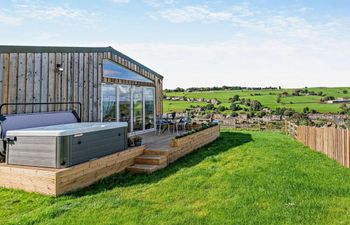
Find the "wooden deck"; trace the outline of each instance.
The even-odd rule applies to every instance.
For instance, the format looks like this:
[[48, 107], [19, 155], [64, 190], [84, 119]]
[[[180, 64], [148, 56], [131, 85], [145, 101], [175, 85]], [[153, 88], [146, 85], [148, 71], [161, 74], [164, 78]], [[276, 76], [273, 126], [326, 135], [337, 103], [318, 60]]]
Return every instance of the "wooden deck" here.
[[30, 192], [36, 192], [48, 195], [57, 196], [89, 185], [103, 178], [125, 170], [136, 173], [151, 173], [165, 167], [179, 158], [213, 141], [218, 138], [220, 134], [220, 129], [218, 125], [176, 140], [176, 145], [172, 144], [172, 139], [178, 134], [174, 133], [165, 133], [159, 136], [154, 132], [141, 135], [143, 138], [143, 145], [139, 147], [130, 148], [124, 151], [120, 152], [71, 167], [62, 169], [8, 165], [0, 162], [0, 187], [20, 189]]
[[[173, 150], [173, 147], [171, 147], [171, 140], [178, 134], [174, 133], [168, 133], [166, 130], [166, 132], [160, 135], [155, 133], [156, 132], [152, 132], [140, 135], [143, 139], [143, 144], [145, 145], [145, 149], [147, 150], [151, 150], [166, 151], [168, 152]], [[177, 133], [180, 134], [184, 132], [182, 132]]]
[[158, 135], [154, 132], [141, 135], [143, 138], [143, 143], [145, 146], [144, 154], [135, 158], [135, 164], [131, 166], [127, 167], [127, 170], [132, 172], [139, 173], [151, 173], [157, 170], [161, 169], [165, 167], [170, 163], [174, 162], [179, 158], [213, 141], [218, 138], [220, 134], [220, 130], [219, 126], [216, 126], [178, 139], [173, 143], [172, 139], [177, 135], [182, 133], [170, 133], [166, 132], [162, 135]]
[[134, 164], [135, 157], [142, 155], [144, 151], [144, 146], [129, 148], [127, 150], [110, 155], [67, 168], [58, 169], [39, 167], [25, 166], [7, 165], [3, 163], [0, 163], [0, 187], [19, 189], [31, 192], [36, 192], [48, 195], [56, 196], [85, 187], [101, 179], [111, 175], [125, 170], [126, 167]]
[[0, 162], [0, 187], [8, 188], [21, 189], [30, 192], [37, 192], [48, 195], [57, 196], [89, 185], [107, 176], [123, 171], [128, 167], [136, 164], [141, 165], [132, 172], [146, 173], [150, 173], [165, 167], [168, 165], [167, 159], [166, 155], [173, 149], [170, 144], [172, 139], [176, 134], [167, 132], [162, 135], [158, 135], [154, 132], [143, 134], [143, 145], [139, 147], [135, 147], [112, 155], [107, 156], [81, 164], [67, 168], [60, 169], [40, 167], [9, 165]]

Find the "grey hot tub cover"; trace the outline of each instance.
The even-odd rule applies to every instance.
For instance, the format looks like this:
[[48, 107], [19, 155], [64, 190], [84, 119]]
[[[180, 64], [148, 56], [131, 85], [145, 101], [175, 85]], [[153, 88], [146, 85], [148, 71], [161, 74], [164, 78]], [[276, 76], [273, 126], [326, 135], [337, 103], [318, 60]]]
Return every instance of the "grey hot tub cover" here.
[[74, 112], [68, 111], [61, 111], [59, 112], [46, 112], [27, 114], [18, 114], [3, 116], [1, 124], [1, 136], [2, 140], [5, 140], [7, 131], [12, 130], [22, 129], [29, 128], [45, 126], [57, 125], [61, 124], [76, 123], [79, 121]]

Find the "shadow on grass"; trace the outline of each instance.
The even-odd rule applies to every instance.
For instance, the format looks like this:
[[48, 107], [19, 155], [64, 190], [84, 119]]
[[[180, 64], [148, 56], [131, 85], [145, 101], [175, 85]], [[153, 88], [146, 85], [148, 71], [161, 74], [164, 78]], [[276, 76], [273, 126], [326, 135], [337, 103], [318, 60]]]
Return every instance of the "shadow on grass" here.
[[144, 174], [122, 173], [116, 174], [101, 180], [94, 184], [88, 187], [66, 195], [74, 197], [79, 197], [87, 195], [93, 195], [108, 190], [110, 190], [116, 187], [126, 187], [134, 185], [143, 184], [154, 183], [166, 177], [175, 173], [181, 169], [195, 166], [208, 157], [217, 155], [230, 149], [244, 144], [252, 141], [252, 138], [250, 134], [241, 133], [235, 132], [221, 132], [221, 136], [215, 141], [179, 159], [175, 162], [169, 165], [165, 168], [161, 170], [155, 172], [151, 174]]

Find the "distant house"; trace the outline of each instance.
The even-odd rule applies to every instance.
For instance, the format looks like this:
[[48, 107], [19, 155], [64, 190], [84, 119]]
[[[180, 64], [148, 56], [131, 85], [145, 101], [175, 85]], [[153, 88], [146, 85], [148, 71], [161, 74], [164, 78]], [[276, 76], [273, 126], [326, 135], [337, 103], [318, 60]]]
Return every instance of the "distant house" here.
[[226, 116], [222, 114], [213, 114], [213, 117], [211, 117], [215, 120], [222, 120], [226, 118]]
[[326, 101], [326, 103], [331, 104], [339, 104], [346, 103], [350, 103], [350, 100], [348, 99], [347, 99], [339, 98], [341, 99], [331, 100]]
[[194, 109], [198, 112], [201, 112], [206, 110], [202, 107], [197, 107]]
[[280, 115], [271, 115], [263, 117], [263, 121], [265, 122], [280, 121], [282, 120], [282, 116]]
[[329, 120], [343, 120], [348, 118], [348, 116], [347, 115], [331, 114], [309, 114], [307, 115], [309, 119], [314, 120], [320, 119]]
[[268, 108], [263, 108], [263, 110], [262, 111], [266, 113], [271, 113], [271, 110]]
[[237, 117], [240, 119], [246, 120], [250, 117], [246, 114], [241, 114]]
[[210, 102], [212, 104], [218, 104], [220, 102], [216, 99], [211, 99]]

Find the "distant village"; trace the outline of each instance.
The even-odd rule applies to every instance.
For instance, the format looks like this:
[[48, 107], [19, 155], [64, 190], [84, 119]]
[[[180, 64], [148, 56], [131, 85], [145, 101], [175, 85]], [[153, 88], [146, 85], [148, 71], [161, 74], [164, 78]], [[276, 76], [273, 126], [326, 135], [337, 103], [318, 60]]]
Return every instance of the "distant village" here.
[[[213, 106], [212, 110], [208, 110], [208, 106], [191, 105], [191, 109], [187, 111], [191, 114], [195, 122], [212, 121], [220, 122], [220, 125], [238, 128], [248, 128], [269, 129], [280, 129], [284, 125], [284, 121], [289, 120], [296, 115], [299, 122], [305, 120], [307, 125], [311, 123], [318, 126], [336, 126], [349, 127], [349, 117], [345, 114], [329, 114], [313, 113], [312, 111], [306, 112], [300, 114], [293, 111], [288, 112], [289, 109], [277, 113], [266, 107], [261, 106], [259, 115], [252, 115], [248, 113], [244, 113], [229, 115], [221, 113], [217, 109], [221, 107], [225, 109], [223, 106], [219, 106], [221, 102], [215, 98], [211, 99], [201, 98], [190, 98], [183, 96], [164, 96], [165, 99], [169, 101], [184, 101], [194, 103], [206, 103]], [[345, 104], [350, 102], [350, 100], [342, 98], [336, 99], [326, 99], [327, 100], [321, 101], [325, 104]], [[299, 118], [301, 114], [303, 118]], [[216, 108], [214, 105], [219, 107]]]
[[201, 102], [205, 103], [212, 104], [216, 105], [221, 103], [218, 99], [214, 98], [214, 99], [195, 98], [189, 98], [181, 96], [182, 97], [176, 96], [165, 96], [165, 99], [171, 101], [179, 101], [196, 102]]

